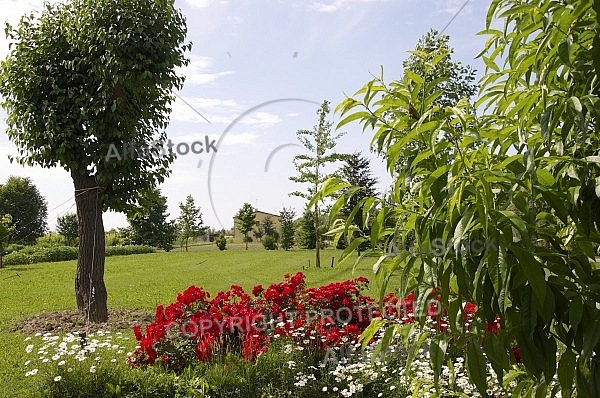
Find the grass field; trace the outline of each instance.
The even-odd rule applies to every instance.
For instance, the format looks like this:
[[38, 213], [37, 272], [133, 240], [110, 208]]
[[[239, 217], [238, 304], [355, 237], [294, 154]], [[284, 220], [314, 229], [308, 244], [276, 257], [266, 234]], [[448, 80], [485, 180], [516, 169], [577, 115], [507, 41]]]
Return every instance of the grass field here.
[[[235, 283], [248, 289], [258, 284], [268, 285], [280, 281], [286, 273], [304, 272], [309, 286], [318, 286], [334, 281], [340, 281], [360, 276], [372, 277], [372, 261], [366, 261], [358, 265], [353, 275], [351, 260], [339, 266], [337, 260], [342, 251], [329, 249], [322, 252], [322, 267], [305, 269], [309, 261], [314, 265], [314, 251], [267, 251], [254, 244], [247, 252], [242, 245], [229, 245], [229, 250], [219, 252], [213, 245], [193, 246], [188, 253], [177, 250], [172, 252], [110, 257], [106, 259], [105, 276], [109, 309], [137, 309], [153, 312], [157, 305], [171, 303], [178, 293], [193, 284], [203, 288], [213, 294]], [[23, 319], [38, 313], [76, 308], [74, 290], [75, 261], [54, 263], [44, 263], [0, 269], [0, 382], [0, 397], [31, 396], [35, 388], [31, 380], [24, 377], [23, 364], [25, 360], [25, 334], [9, 331]], [[331, 257], [336, 258], [336, 266], [330, 267]], [[376, 288], [373, 284], [368, 294], [374, 295]], [[127, 332], [133, 337], [132, 331]]]

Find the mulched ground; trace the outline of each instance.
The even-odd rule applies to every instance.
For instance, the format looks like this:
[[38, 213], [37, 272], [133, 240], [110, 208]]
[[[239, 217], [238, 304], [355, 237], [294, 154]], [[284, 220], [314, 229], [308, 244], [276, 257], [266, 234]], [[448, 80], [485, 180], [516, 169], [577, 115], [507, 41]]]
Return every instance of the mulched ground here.
[[86, 330], [88, 333], [100, 330], [108, 330], [112, 331], [125, 330], [132, 330], [135, 325], [142, 325], [142, 330], [145, 325], [154, 321], [154, 316], [146, 312], [138, 310], [126, 310], [109, 310], [108, 315], [108, 322], [95, 324], [91, 322], [88, 326], [83, 316], [76, 310], [68, 310], [53, 312], [45, 312], [23, 319], [10, 329], [13, 332], [20, 332], [24, 334], [70, 332], [81, 331]]

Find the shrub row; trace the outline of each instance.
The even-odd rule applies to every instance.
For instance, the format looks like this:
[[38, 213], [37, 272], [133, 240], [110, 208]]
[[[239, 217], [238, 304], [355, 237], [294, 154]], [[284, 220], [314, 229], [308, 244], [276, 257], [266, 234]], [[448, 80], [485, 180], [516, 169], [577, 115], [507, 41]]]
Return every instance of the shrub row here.
[[[3, 258], [4, 265], [20, 265], [44, 262], [53, 262], [75, 260], [77, 259], [78, 251], [77, 247], [63, 246], [52, 246], [48, 247], [34, 246], [28, 246], [20, 250], [12, 252]], [[108, 246], [105, 252], [106, 257], [120, 255], [127, 255], [151, 253], [156, 249], [148, 246]]]

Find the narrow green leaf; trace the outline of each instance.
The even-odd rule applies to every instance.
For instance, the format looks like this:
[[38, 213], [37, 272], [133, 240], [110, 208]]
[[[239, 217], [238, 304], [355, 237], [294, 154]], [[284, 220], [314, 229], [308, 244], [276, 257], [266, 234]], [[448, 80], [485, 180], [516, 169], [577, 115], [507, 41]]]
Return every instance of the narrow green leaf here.
[[576, 362], [576, 358], [573, 352], [568, 348], [561, 356], [558, 367], [558, 377], [561, 388], [562, 397], [567, 398], [571, 397], [574, 383], [575, 368]]
[[475, 339], [471, 339], [468, 344], [467, 349], [467, 355], [466, 359], [469, 378], [476, 386], [481, 395], [487, 398], [487, 388], [486, 373], [487, 365], [481, 348], [479, 342]]

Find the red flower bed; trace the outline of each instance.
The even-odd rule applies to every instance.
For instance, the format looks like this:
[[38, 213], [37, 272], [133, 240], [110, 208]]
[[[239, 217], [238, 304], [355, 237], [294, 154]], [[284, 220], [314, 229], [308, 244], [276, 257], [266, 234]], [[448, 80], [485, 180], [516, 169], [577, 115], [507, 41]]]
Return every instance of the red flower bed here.
[[[232, 285], [229, 290], [219, 293], [211, 299], [209, 293], [193, 285], [177, 296], [177, 300], [166, 307], [157, 306], [155, 321], [147, 326], [143, 335], [139, 325], [133, 329], [140, 346], [129, 360], [132, 365], [153, 364], [158, 361], [171, 368], [181, 368], [199, 361], [209, 361], [217, 355], [232, 352], [251, 362], [268, 349], [270, 340], [275, 337], [286, 336], [309, 349], [325, 351], [327, 348], [355, 343], [362, 332], [374, 318], [381, 317], [394, 318], [403, 323], [414, 322], [414, 293], [400, 300], [391, 293], [384, 298], [383, 315], [374, 300], [360, 293], [368, 284], [368, 279], [362, 278], [330, 284], [316, 288], [306, 288], [304, 274], [284, 275], [284, 281], [264, 288], [260, 285], [253, 287], [251, 296], [240, 286]], [[444, 316], [439, 316], [437, 297], [427, 306], [427, 316], [436, 321], [438, 330], [445, 332], [448, 326]], [[475, 304], [467, 303], [465, 307], [465, 324], [469, 327], [476, 310]], [[497, 332], [500, 318], [486, 328], [491, 332]]]

